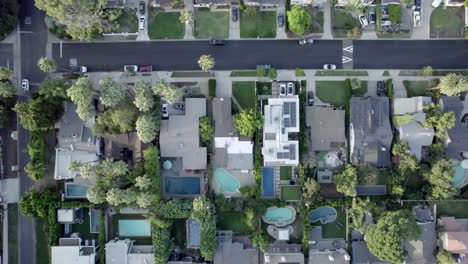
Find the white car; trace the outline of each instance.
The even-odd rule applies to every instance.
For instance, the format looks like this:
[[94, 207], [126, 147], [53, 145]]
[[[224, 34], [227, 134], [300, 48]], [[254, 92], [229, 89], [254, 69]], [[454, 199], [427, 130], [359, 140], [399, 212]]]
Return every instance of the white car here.
[[388, 27], [392, 25], [392, 22], [389, 20], [382, 20], [381, 22], [381, 26], [384, 27]]
[[136, 65], [126, 65], [124, 66], [124, 70], [125, 72], [129, 72], [133, 73], [138, 72], [138, 66]]
[[286, 91], [287, 89], [286, 87], [286, 83], [280, 83], [280, 95], [282, 96], [286, 95]]
[[363, 14], [361, 15], [359, 15], [359, 20], [362, 26], [363, 27], [367, 26], [369, 24], [367, 19], [365, 15]]
[[432, 2], [432, 6], [435, 8], [439, 7], [443, 0], [435, 0]]
[[22, 79], [22, 81], [21, 85], [23, 90], [28, 91], [29, 91], [29, 80], [27, 79]]
[[336, 65], [332, 64], [324, 64], [323, 67], [323, 69], [328, 70], [334, 70], [336, 69]]
[[140, 16], [139, 21], [139, 30], [141, 31], [145, 30], [145, 18], [144, 16]]
[[414, 27], [420, 27], [421, 25], [421, 16], [419, 11], [414, 11], [413, 13], [413, 17]]
[[164, 118], [168, 118], [169, 116], [168, 109], [168, 105], [167, 103], [163, 103], [162, 106], [162, 117]]

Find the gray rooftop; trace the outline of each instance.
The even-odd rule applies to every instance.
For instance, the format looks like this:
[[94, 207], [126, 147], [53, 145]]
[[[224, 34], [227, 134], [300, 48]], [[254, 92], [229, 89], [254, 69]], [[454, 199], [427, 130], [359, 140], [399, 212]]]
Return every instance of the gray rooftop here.
[[201, 227], [200, 222], [194, 219], [187, 219], [186, 223], [187, 227], [187, 248], [198, 248], [200, 247], [201, 237]]
[[206, 98], [186, 98], [185, 103], [186, 107], [185, 111], [185, 115], [170, 115], [168, 120], [163, 120], [161, 125], [160, 134], [160, 141], [161, 157], [174, 157], [172, 158], [182, 157], [183, 169], [192, 169], [190, 170], [206, 169], [207, 163], [207, 151], [206, 147], [200, 147], [199, 134], [199, 118], [206, 116]]
[[67, 102], [63, 104], [65, 108], [64, 114], [59, 122], [58, 143], [59, 148], [67, 148], [77, 150], [95, 150], [94, 148], [95, 138], [92, 133], [90, 127], [93, 125], [94, 121], [92, 120], [85, 123], [85, 122], [81, 120], [76, 112], [77, 106], [71, 103]]
[[463, 123], [463, 117], [468, 114], [468, 98], [467, 96], [463, 102], [459, 97], [452, 96], [450, 97], [442, 97], [441, 102], [444, 112], [454, 112], [456, 117], [455, 126], [447, 131], [448, 135], [445, 152], [448, 157], [455, 159], [459, 159], [461, 158], [460, 154], [463, 152], [468, 152], [468, 120]]
[[425, 119], [426, 114], [422, 112], [418, 112], [415, 116], [411, 121], [398, 127], [400, 140], [408, 142], [410, 152], [419, 160], [421, 159], [422, 151], [422, 147], [431, 145], [433, 141], [434, 135], [435, 133], [433, 128], [427, 128], [422, 125], [422, 123]]
[[363, 241], [353, 241], [352, 244], [352, 256], [353, 254], [352, 263], [355, 264], [390, 264], [389, 262], [381, 261], [375, 256], [371, 254], [367, 246], [367, 242]]
[[375, 185], [373, 186], [356, 186], [356, 195], [360, 196], [369, 195], [386, 195], [386, 185]]
[[351, 160], [353, 164], [367, 163], [379, 167], [387, 167], [391, 165], [390, 156], [390, 151], [393, 135], [389, 119], [389, 101], [388, 97], [352, 97], [350, 101], [350, 136]]
[[419, 206], [414, 206], [412, 209], [413, 214], [415, 215], [416, 221], [417, 221], [421, 223], [433, 222], [434, 220], [434, 219], [431, 208], [426, 206], [418, 205]]
[[215, 133], [215, 137], [230, 137], [239, 135], [235, 130], [233, 120], [231, 106], [231, 99], [226, 97], [227, 98], [213, 98], [212, 105], [212, 110], [214, 123]]
[[307, 107], [306, 114], [306, 125], [311, 128], [311, 142], [313, 151], [324, 150], [332, 150], [331, 143], [345, 144], [346, 139], [345, 136], [345, 110], [335, 110], [330, 107], [313, 106], [311, 107]]
[[264, 264], [268, 258], [270, 264], [278, 264], [282, 263], [295, 264], [304, 264], [305, 259], [302, 251], [302, 246], [297, 244], [274, 243], [276, 244], [270, 244], [267, 248], [264, 253]]
[[349, 255], [344, 249], [340, 248], [341, 249], [319, 250], [309, 250], [309, 264], [314, 264], [318, 263], [323, 264], [346, 264], [350, 263], [350, 257]]
[[231, 237], [219, 237], [218, 240], [217, 249], [215, 255], [214, 264], [259, 264], [259, 253], [257, 249], [251, 248], [244, 248], [244, 245], [242, 243], [236, 242], [233, 243]]

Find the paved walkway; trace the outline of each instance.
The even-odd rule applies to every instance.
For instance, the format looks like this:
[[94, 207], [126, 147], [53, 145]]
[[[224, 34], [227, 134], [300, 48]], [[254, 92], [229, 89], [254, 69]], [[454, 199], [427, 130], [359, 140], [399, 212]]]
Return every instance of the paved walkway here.
[[[240, 39], [240, 27], [239, 12], [241, 11], [238, 11], [238, 17], [237, 21], [233, 21], [232, 16], [232, 11], [228, 11], [230, 12], [229, 27], [229, 39]], [[238, 6], [235, 7], [238, 9]]]
[[323, 13], [324, 18], [323, 29], [322, 39], [332, 39], [333, 37], [332, 33], [331, 18], [331, 1], [326, 1], [326, 3], [323, 7]]
[[[186, 23], [185, 26], [184, 40], [190, 40], [194, 39], [193, 30], [193, 26], [194, 26], [193, 22], [191, 23]], [[184, 0], [184, 10], [188, 10], [191, 11], [193, 16], [194, 16], [194, 10], [193, 1], [191, 0]]]
[[[277, 24], [276, 31], [276, 38], [279, 39], [287, 39], [287, 35], [285, 31], [285, 29], [286, 21], [285, 21], [284, 21], [284, 25], [281, 27], [278, 26], [278, 23], [275, 24]], [[285, 12], [286, 14], [285, 7], [285, 0], [279, 0], [279, 5], [277, 9], [277, 18], [278, 17], [279, 14], [283, 14], [284, 20], [287, 20], [286, 19], [286, 17]], [[276, 21], [277, 19], [276, 17]]]
[[429, 39], [430, 37], [430, 18], [431, 14], [434, 9], [431, 5], [432, 1], [420, 1], [422, 2], [420, 14], [421, 14], [421, 26], [417, 28], [413, 28], [413, 32], [411, 38], [412, 39]]

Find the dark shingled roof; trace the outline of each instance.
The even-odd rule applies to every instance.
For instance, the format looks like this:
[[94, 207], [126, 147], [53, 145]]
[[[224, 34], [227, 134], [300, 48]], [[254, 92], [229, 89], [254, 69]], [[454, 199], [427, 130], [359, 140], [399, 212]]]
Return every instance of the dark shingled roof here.
[[468, 151], [468, 122], [462, 122], [462, 118], [468, 113], [468, 98], [465, 98], [465, 101], [461, 101], [459, 97], [452, 96], [450, 97], [444, 97], [440, 100], [443, 107], [444, 112], [449, 112], [451, 111], [455, 113], [455, 119], [456, 117], [455, 126], [452, 128], [447, 130], [448, 135], [448, 139], [445, 151], [447, 156], [454, 159], [460, 159], [460, 153]]

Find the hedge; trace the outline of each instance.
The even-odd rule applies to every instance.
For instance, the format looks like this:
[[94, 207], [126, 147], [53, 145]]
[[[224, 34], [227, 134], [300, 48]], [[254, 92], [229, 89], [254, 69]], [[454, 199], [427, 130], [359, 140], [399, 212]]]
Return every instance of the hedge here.
[[209, 91], [209, 96], [211, 97], [215, 97], [216, 95], [216, 79], [209, 79], [208, 83]]
[[152, 225], [152, 242], [154, 250], [154, 256], [155, 264], [166, 264], [169, 258], [170, 253], [171, 249], [171, 235], [170, 228], [160, 228], [155, 225]]
[[159, 201], [160, 197], [160, 165], [159, 161], [158, 150], [155, 146], [152, 146], [144, 150], [144, 157], [145, 161], [144, 164], [144, 168], [146, 175], [152, 179], [151, 189], [151, 193], [153, 194], [155, 198], [155, 202]]
[[100, 230], [98, 240], [99, 238], [99, 243], [100, 247], [99, 254], [100, 263], [105, 263], [105, 253], [106, 235], [105, 214], [103, 209], [101, 210], [100, 211], [100, 221], [99, 219]]
[[386, 95], [391, 99], [395, 98], [394, 97], [394, 92], [392, 79], [388, 79], [387, 81], [386, 79]]
[[46, 154], [45, 147], [46, 149], [45, 139], [45, 135], [44, 131], [32, 131], [30, 139], [28, 146], [28, 153], [30, 157], [30, 162], [26, 165], [25, 170], [29, 177], [35, 181], [40, 180], [45, 177], [46, 167]]

